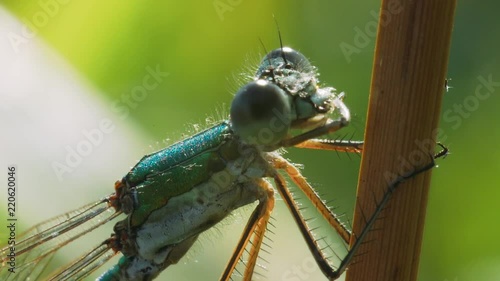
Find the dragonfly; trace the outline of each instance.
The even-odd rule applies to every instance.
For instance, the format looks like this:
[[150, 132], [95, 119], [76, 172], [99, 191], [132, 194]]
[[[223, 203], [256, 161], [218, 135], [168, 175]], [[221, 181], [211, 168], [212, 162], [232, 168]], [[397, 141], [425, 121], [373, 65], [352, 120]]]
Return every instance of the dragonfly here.
[[[121, 253], [118, 263], [107, 269], [96, 279], [101, 281], [122, 280], [153, 280], [168, 267], [179, 262], [202, 233], [214, 226], [240, 207], [254, 203], [255, 207], [219, 280], [231, 280], [235, 274], [241, 274], [243, 280], [252, 280], [259, 255], [275, 202], [275, 193], [279, 194], [291, 213], [298, 228], [318, 265], [328, 280], [335, 280], [345, 271], [356, 256], [356, 252], [394, 190], [405, 177], [391, 184], [373, 215], [366, 220], [366, 225], [338, 266], [331, 265], [306, 221], [290, 189], [290, 184], [298, 187], [313, 204], [321, 215], [347, 245], [354, 235], [322, 199], [296, 166], [282, 156], [283, 149], [292, 148], [315, 149], [353, 153], [362, 153], [363, 141], [321, 139], [326, 135], [336, 132], [350, 123], [350, 111], [343, 101], [345, 94], [331, 87], [323, 87], [319, 82], [317, 70], [302, 53], [282, 45], [278, 48], [266, 54], [249, 82], [238, 90], [231, 104], [229, 118], [207, 129], [163, 149], [143, 157], [122, 179], [115, 182], [113, 193], [97, 201], [36, 225], [23, 234], [15, 245], [16, 267], [9, 265], [11, 249], [9, 245], [1, 249], [1, 269], [0, 276], [2, 280], [36, 280], [59, 249], [120, 216], [124, 218], [115, 224], [111, 235], [94, 248], [50, 276], [48, 280], [80, 280], [102, 267], [111, 258]], [[434, 157], [441, 157], [442, 153], [433, 157], [427, 166], [413, 172], [412, 176], [434, 167]], [[244, 272], [240, 273], [236, 268], [245, 255]]]

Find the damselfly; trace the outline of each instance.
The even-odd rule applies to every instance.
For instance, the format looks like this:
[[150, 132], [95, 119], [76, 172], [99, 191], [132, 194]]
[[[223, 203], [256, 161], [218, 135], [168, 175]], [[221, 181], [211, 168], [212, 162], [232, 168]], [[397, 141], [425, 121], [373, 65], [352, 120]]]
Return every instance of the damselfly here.
[[[8, 254], [13, 250], [8, 246], [1, 250], [2, 266], [0, 276], [2, 280], [17, 280], [36, 279], [57, 250], [78, 238], [123, 214], [123, 219], [115, 224], [112, 235], [96, 247], [53, 275], [50, 280], [70, 280], [81, 279], [97, 269], [119, 252], [123, 255], [117, 264], [103, 272], [98, 280], [152, 280], [169, 266], [178, 262], [191, 247], [201, 233], [215, 225], [236, 209], [254, 202], [258, 202], [220, 279], [229, 281], [235, 273], [235, 269], [245, 255], [243, 280], [251, 280], [269, 219], [275, 203], [274, 194], [276, 190], [282, 197], [320, 268], [328, 279], [336, 279], [346, 270], [357, 249], [398, 182], [391, 185], [374, 215], [367, 220], [367, 225], [338, 267], [331, 266], [302, 216], [300, 208], [293, 198], [283, 174], [287, 175], [312, 203], [347, 244], [352, 234], [313, 189], [295, 166], [280, 155], [280, 149], [294, 147], [361, 153], [363, 142], [316, 139], [349, 125], [350, 113], [343, 101], [344, 95], [333, 88], [320, 86], [316, 69], [301, 53], [286, 47], [281, 47], [265, 55], [251, 81], [239, 89], [232, 102], [229, 119], [157, 152], [145, 156], [120, 180], [115, 183], [115, 192], [103, 199], [39, 224], [26, 232], [15, 246], [17, 266], [11, 271]], [[430, 165], [416, 173], [434, 166], [432, 160]]]

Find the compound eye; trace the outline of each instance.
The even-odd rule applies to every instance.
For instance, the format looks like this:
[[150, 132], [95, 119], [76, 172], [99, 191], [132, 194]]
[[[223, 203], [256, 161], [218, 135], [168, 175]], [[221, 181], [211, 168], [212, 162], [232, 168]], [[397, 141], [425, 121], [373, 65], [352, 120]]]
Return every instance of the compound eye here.
[[256, 145], [273, 145], [277, 143], [287, 136], [291, 121], [291, 110], [289, 98], [285, 91], [274, 84], [263, 80], [258, 80], [247, 84], [241, 88], [236, 94], [232, 102], [230, 112], [232, 129], [245, 143]]
[[261, 66], [259, 69], [265, 65], [267, 66], [271, 63], [274, 68], [277, 68], [280, 64], [287, 68], [292, 69], [303, 72], [310, 72], [314, 70], [314, 69], [307, 58], [304, 55], [297, 51], [288, 47], [282, 47], [284, 48], [279, 48], [272, 51], [265, 56], [261, 62]]

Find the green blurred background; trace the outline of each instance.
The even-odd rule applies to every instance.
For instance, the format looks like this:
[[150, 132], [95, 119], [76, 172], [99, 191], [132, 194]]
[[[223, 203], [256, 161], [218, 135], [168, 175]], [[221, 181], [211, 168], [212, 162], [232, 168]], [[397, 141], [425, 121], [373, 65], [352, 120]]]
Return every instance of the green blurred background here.
[[[284, 43], [301, 51], [320, 69], [322, 82], [347, 93], [346, 102], [354, 116], [353, 124], [346, 132], [356, 139], [362, 139], [366, 112], [375, 38], [370, 36], [367, 45], [347, 59], [339, 47], [341, 43], [353, 44], [356, 27], [364, 29], [367, 24], [374, 21], [373, 12], [378, 12], [378, 1], [363, 1], [359, 3], [347, 3], [340, 1], [161, 1], [139, 2], [111, 1], [50, 1], [30, 2], [1, 0], [1, 5], [23, 22], [36, 22], [36, 14], [44, 10], [44, 3], [56, 3], [46, 24], [36, 28], [36, 38], [43, 40], [109, 101], [119, 99], [142, 81], [147, 65], [168, 72], [169, 76], [131, 111], [127, 121], [139, 124], [141, 131], [159, 142], [166, 138], [177, 139], [186, 129], [186, 124], [203, 123], [207, 116], [216, 115], [217, 109], [227, 108], [236, 89], [241, 85], [239, 75], [258, 62], [263, 52], [260, 38], [268, 50], [279, 46], [274, 16], [279, 23]], [[500, 150], [495, 147], [500, 141], [499, 117], [500, 87], [493, 87], [489, 97], [462, 116], [455, 111], [457, 106], [472, 101], [480, 77], [500, 81], [498, 2], [490, 0], [479, 3], [461, 1], [457, 8], [448, 75], [452, 89], [444, 95], [443, 118], [440, 125], [447, 137], [445, 141], [453, 153], [434, 170], [420, 269], [419, 280], [459, 281], [472, 280], [500, 280], [500, 235], [498, 202], [500, 195]], [[336, 198], [335, 204], [351, 217], [360, 158], [312, 151], [290, 150], [286, 157], [305, 165], [304, 173], [327, 198]], [[272, 238], [284, 242], [273, 247], [273, 253], [284, 265], [271, 264], [270, 271], [299, 264], [309, 255], [299, 237], [286, 233]], [[225, 257], [210, 255], [226, 239], [208, 242], [195, 260], [184, 267], [209, 280], [217, 278], [225, 263]], [[295, 261], [288, 261], [290, 254], [287, 247], [301, 247], [303, 256]], [[192, 280], [179, 273], [166, 273], [160, 280]], [[318, 269], [308, 272], [308, 280], [322, 280]], [[279, 201], [276, 213], [277, 218], [285, 217], [283, 205]], [[271, 280], [289, 280], [279, 271]], [[245, 222], [240, 222], [233, 237], [237, 237]], [[116, 177], [110, 176], [107, 186], [111, 186]], [[150, 143], [143, 145], [146, 152]]]

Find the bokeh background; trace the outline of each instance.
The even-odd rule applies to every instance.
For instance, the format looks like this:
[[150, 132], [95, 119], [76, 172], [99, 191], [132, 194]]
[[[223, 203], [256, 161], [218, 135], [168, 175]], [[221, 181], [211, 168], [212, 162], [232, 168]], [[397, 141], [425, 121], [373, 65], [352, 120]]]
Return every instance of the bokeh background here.
[[[319, 68], [322, 82], [347, 93], [346, 101], [354, 117], [353, 125], [341, 134], [360, 140], [363, 135], [375, 39], [374, 34], [364, 30], [375, 22], [379, 6], [377, 1], [346, 2], [338, 1], [159, 1], [153, 2], [95, 1], [2, 1], [0, 5], [1, 45], [0, 78], [1, 128], [0, 151], [2, 167], [15, 163], [19, 170], [18, 216], [20, 232], [34, 223], [100, 198], [112, 192], [113, 182], [122, 177], [141, 156], [158, 149], [205, 125], [207, 117], [218, 119], [225, 116], [233, 94], [241, 84], [242, 75], [257, 64], [264, 51], [279, 47], [275, 18], [279, 25], [284, 43], [301, 51]], [[500, 162], [499, 95], [500, 91], [498, 2], [490, 0], [479, 3], [460, 1], [456, 14], [448, 74], [452, 88], [445, 94], [440, 127], [452, 152], [433, 173], [419, 278], [423, 281], [500, 280], [500, 207]], [[291, 149], [286, 156], [294, 162], [304, 164], [303, 172], [321, 193], [350, 218], [352, 214], [360, 157]], [[203, 238], [187, 258], [161, 275], [160, 280], [217, 280], [251, 210], [246, 208]], [[323, 280], [282, 202], [278, 202], [274, 215], [276, 228], [266, 276], [268, 280]], [[104, 119], [112, 121], [113, 130], [102, 137], [79, 162], [58, 176], [54, 169], [55, 163], [65, 164], [69, 152], [86, 140], [85, 132], [94, 132]], [[166, 76], [157, 76], [158, 84], [136, 100], [130, 100], [130, 94], [142, 85], [152, 69], [160, 69]], [[109, 227], [69, 250], [75, 253], [96, 244], [111, 232]], [[357, 47], [355, 54], [347, 55], [340, 49], [347, 44]], [[0, 207], [6, 210], [6, 191], [1, 191]], [[359, 30], [365, 34], [365, 42], [354, 42]], [[55, 256], [54, 265], [65, 263], [67, 257]], [[477, 87], [490, 79], [495, 82], [483, 87], [477, 96]], [[324, 226], [319, 235], [334, 236]], [[6, 176], [0, 176], [4, 187]], [[4, 222], [5, 211], [0, 211]]]

